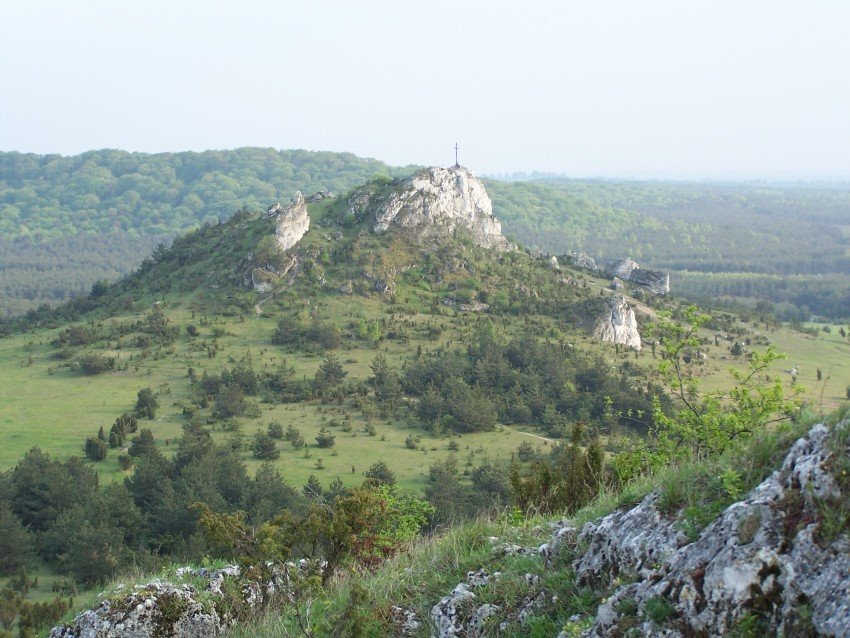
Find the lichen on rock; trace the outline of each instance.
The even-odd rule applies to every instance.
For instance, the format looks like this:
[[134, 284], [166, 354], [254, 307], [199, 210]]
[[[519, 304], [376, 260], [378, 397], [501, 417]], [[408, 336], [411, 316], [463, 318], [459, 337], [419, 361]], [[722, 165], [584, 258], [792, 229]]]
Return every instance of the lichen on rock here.
[[[626, 601], [642, 620], [637, 635], [650, 636], [728, 635], [751, 617], [758, 618], [764, 635], [806, 635], [847, 636], [850, 623], [850, 539], [843, 533], [830, 540], [818, 539], [818, 503], [835, 496], [839, 488], [827, 469], [832, 453], [828, 445], [829, 429], [819, 424], [791, 447], [780, 470], [774, 472], [740, 501], [733, 504], [703, 530], [695, 541], [674, 549], [681, 539], [640, 544], [646, 548], [653, 544], [667, 556], [653, 569], [642, 556], [636, 561], [634, 552], [621, 551], [648, 534], [655, 535], [650, 526], [669, 529], [670, 524], [647, 522], [651, 529], [641, 531], [623, 526], [623, 520], [643, 511], [642, 517], [651, 516], [655, 504], [650, 496], [635, 508], [608, 515], [588, 530], [594, 536], [587, 553], [574, 564], [579, 578], [589, 579], [604, 570], [617, 571], [634, 569], [637, 564], [643, 580], [620, 588], [600, 606], [593, 626], [584, 635], [597, 637], [616, 635], [635, 622], [623, 613]], [[659, 599], [669, 606], [671, 620], [662, 628], [647, 616], [646, 609]]]

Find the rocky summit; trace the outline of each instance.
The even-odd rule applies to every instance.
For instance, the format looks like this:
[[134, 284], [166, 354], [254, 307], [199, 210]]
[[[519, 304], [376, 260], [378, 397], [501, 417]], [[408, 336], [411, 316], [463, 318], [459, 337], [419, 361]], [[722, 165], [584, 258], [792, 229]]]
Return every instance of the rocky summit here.
[[516, 249], [502, 234], [500, 223], [493, 214], [491, 201], [481, 181], [467, 168], [456, 165], [450, 168], [432, 167], [421, 170], [405, 180], [385, 199], [377, 204], [372, 228], [374, 232], [381, 234], [393, 229], [406, 231], [418, 241], [426, 241], [443, 236], [467, 232], [477, 245], [502, 251]]

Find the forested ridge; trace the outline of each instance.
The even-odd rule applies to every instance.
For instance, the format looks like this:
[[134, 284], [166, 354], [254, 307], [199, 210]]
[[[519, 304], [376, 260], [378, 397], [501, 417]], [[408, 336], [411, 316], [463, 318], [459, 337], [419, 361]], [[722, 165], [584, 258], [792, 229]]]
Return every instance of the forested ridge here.
[[508, 231], [523, 242], [549, 252], [584, 251], [602, 261], [630, 255], [644, 267], [670, 270], [674, 292], [704, 300], [721, 297], [746, 301], [769, 300], [777, 306], [777, 314], [786, 319], [807, 319], [812, 313], [842, 319], [850, 307], [850, 189], [845, 185], [782, 185], [715, 183], [631, 182], [545, 178], [527, 182], [487, 182], [496, 213]]
[[[601, 260], [630, 256], [646, 267], [671, 270], [674, 292], [705, 299], [726, 297], [752, 303], [763, 298], [772, 302], [783, 319], [805, 319], [812, 314], [845, 318], [850, 300], [850, 186], [653, 182], [621, 182], [547, 177], [524, 182], [485, 180], [497, 214], [506, 232], [525, 245], [551, 252], [584, 251]], [[87, 293], [95, 281], [114, 278], [135, 268], [156, 245], [202, 223], [228, 218], [236, 209], [261, 209], [300, 190], [306, 193], [324, 189], [342, 193], [375, 175], [400, 176], [412, 173], [413, 167], [394, 167], [347, 153], [244, 148], [226, 151], [144, 154], [113, 150], [92, 151], [74, 157], [0, 152], [0, 315], [19, 314], [46, 302], [54, 304]]]

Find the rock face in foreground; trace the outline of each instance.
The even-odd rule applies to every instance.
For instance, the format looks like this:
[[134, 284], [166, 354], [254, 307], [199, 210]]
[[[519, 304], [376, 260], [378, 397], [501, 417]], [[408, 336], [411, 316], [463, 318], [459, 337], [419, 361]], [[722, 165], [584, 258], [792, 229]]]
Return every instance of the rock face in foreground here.
[[225, 568], [224, 570], [204, 571], [203, 577], [209, 578], [208, 592], [200, 592], [190, 585], [175, 585], [168, 583], [154, 582], [138, 586], [124, 594], [118, 594], [102, 601], [98, 607], [83, 612], [77, 616], [72, 624], [55, 627], [48, 638], [202, 638], [220, 636], [232, 623], [232, 619], [219, 611], [213, 601], [221, 597], [221, 586], [224, 578], [237, 574], [236, 568]]
[[617, 294], [605, 299], [603, 309], [595, 321], [593, 332], [594, 337], [600, 341], [623, 345], [640, 351], [642, 345], [641, 336], [640, 336], [634, 311], [621, 294]]
[[[643, 636], [720, 636], [730, 634], [749, 618], [761, 621], [764, 635], [807, 636], [850, 636], [850, 541], [844, 533], [828, 538], [820, 537], [818, 503], [838, 498], [841, 490], [829, 470], [834, 454], [845, 456], [850, 452], [844, 436], [843, 450], [829, 447], [830, 430], [820, 424], [793, 445], [780, 468], [749, 493], [745, 499], [730, 506], [691, 543], [684, 544], [682, 534], [655, 509], [655, 493], [631, 510], [616, 512], [584, 527], [578, 543], [588, 542], [587, 551], [574, 563], [579, 580], [588, 581], [621, 573], [639, 574], [643, 580], [620, 588], [599, 608], [594, 626], [583, 635], [597, 637], [623, 635], [629, 630]], [[661, 602], [667, 607], [663, 624], [651, 621], [645, 610]]]
[[502, 236], [500, 223], [493, 214], [491, 201], [481, 181], [467, 168], [456, 165], [450, 168], [432, 167], [422, 170], [407, 179], [377, 207], [373, 224], [373, 231], [380, 234], [392, 229], [404, 229], [420, 242], [462, 231], [469, 234], [477, 245], [501, 251], [511, 250], [516, 248]]
[[287, 206], [283, 207], [279, 204], [270, 207], [267, 214], [271, 216], [277, 214], [276, 236], [281, 250], [285, 251], [295, 246], [308, 230], [310, 225], [310, 221], [307, 211], [306, 200], [300, 192], [296, 192], [292, 200]]

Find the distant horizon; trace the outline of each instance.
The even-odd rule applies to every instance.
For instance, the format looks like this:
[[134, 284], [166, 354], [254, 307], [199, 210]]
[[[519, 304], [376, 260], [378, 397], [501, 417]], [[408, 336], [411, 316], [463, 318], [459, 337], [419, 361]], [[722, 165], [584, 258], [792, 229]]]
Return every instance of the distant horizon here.
[[[706, 173], [675, 172], [661, 173], [642, 171], [602, 174], [589, 171], [569, 173], [533, 168], [491, 172], [478, 170], [475, 166], [464, 162], [462, 157], [460, 163], [481, 177], [503, 181], [535, 181], [549, 179], [560, 179], [649, 182], [749, 184], [765, 183], [773, 185], [832, 185], [850, 186], [850, 173], [829, 172], [815, 173], [774, 172], [734, 173]], [[267, 145], [243, 145], [225, 148], [214, 148], [167, 150], [135, 150], [113, 146], [93, 148], [71, 153], [27, 151], [16, 149], [0, 149], [0, 153], [19, 153], [25, 155], [73, 157], [88, 153], [112, 150], [133, 154], [150, 155], [236, 151], [240, 149], [272, 149], [277, 152], [286, 151], [303, 151], [313, 153], [352, 154], [362, 159], [381, 162], [393, 168], [401, 168], [407, 166], [451, 166], [453, 162], [430, 164], [414, 161], [398, 163], [391, 163], [382, 158], [363, 155], [350, 150], [334, 150], [293, 147], [286, 148]]]

